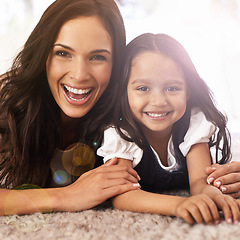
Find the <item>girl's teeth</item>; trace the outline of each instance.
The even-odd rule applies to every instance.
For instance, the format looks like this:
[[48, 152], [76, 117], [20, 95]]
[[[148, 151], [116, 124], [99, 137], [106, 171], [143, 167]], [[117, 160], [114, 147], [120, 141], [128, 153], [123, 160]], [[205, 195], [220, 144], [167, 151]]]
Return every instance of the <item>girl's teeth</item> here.
[[149, 113], [148, 114], [149, 116], [154, 117], [163, 117], [167, 115], [167, 113], [163, 114]]
[[85, 94], [89, 92], [90, 92], [91, 88], [85, 89], [80, 89], [72, 88], [68, 86], [64, 85], [64, 86], [68, 91], [73, 93], [76, 94]]

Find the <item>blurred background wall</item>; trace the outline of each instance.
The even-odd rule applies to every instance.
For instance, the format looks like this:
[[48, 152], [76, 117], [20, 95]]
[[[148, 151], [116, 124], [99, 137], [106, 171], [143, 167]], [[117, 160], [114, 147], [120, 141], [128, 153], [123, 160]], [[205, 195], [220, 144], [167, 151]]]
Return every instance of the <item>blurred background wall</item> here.
[[[229, 120], [229, 129], [233, 132], [240, 132], [240, 24], [240, 0], [137, 0], [116, 0], [124, 19], [128, 42], [138, 35], [145, 32], [162, 33], [166, 33], [177, 39], [187, 50], [201, 76], [207, 83], [213, 91], [221, 109], [227, 113]], [[31, 31], [37, 23], [44, 10], [54, 1], [52, 0], [0, 0], [0, 74], [5, 72], [10, 66], [13, 58], [23, 45]]]

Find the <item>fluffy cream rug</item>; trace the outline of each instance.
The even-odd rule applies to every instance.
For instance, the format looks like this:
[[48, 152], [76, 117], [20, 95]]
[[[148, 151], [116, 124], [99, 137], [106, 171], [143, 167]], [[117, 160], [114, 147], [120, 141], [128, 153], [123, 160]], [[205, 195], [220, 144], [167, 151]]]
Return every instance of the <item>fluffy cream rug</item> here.
[[[231, 225], [227, 224], [223, 221], [218, 226], [210, 226], [202, 224], [189, 225], [182, 220], [173, 217], [169, 217], [153, 214], [135, 213], [113, 209], [109, 201], [94, 209], [73, 213], [66, 212], [62, 213], [42, 214], [37, 214], [20, 216], [0, 217], [0, 239], [7, 240], [19, 240], [23, 239], [40, 240], [56, 240], [69, 239], [73, 240], [77, 239], [86, 240], [128, 240], [132, 239], [136, 240], [140, 239], [149, 240], [164, 239], [168, 240], [172, 239], [183, 240], [191, 239], [198, 240], [213, 240], [240, 239], [240, 223]], [[182, 193], [180, 195], [187, 195], [188, 193]]]
[[[63, 240], [67, 239], [76, 240], [146, 240], [158, 240], [156, 239], [170, 240], [174, 239], [181, 240], [240, 240], [240, 223], [231, 225], [224, 222], [223, 217], [221, 223], [216, 226], [210, 226], [202, 224], [189, 225], [182, 220], [172, 217], [168, 217], [155, 214], [135, 213], [113, 209], [109, 201], [96, 208], [80, 212], [72, 213], [66, 212], [62, 213], [42, 214], [39, 213], [30, 215], [18, 216], [4, 216], [0, 217], [0, 240], [50, 240]], [[233, 160], [240, 161], [240, 134], [233, 134]], [[190, 194], [184, 190], [179, 192], [171, 192], [171, 194], [186, 196]]]

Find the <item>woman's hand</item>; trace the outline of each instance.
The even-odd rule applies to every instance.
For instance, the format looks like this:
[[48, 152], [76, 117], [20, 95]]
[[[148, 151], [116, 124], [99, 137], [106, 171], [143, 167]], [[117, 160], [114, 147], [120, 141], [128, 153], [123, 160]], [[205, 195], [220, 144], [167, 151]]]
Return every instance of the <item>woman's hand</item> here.
[[98, 205], [103, 202], [110, 198], [128, 191], [137, 189], [141, 186], [138, 183], [139, 177], [135, 170], [127, 166], [123, 165], [117, 165], [117, 159], [115, 158], [105, 164], [97, 168], [87, 172], [80, 177], [77, 181], [70, 185], [61, 189], [59, 189], [61, 193], [59, 197], [59, 201], [57, 205], [58, 206], [56, 210], [69, 211], [79, 211], [91, 208]]
[[235, 198], [239, 198], [240, 196], [240, 162], [234, 162], [234, 161], [223, 165], [215, 164], [214, 164], [206, 169], [206, 173], [208, 174], [207, 180], [208, 184], [211, 184], [220, 189], [222, 193], [227, 194]]

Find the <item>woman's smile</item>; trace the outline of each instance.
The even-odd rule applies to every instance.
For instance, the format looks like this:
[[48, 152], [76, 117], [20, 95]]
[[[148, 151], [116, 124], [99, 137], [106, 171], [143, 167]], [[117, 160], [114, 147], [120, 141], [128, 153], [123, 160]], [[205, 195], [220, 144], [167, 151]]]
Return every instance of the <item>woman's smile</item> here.
[[91, 96], [92, 90], [92, 88], [77, 88], [71, 87], [67, 85], [63, 84], [61, 84], [64, 92], [64, 96], [65, 96], [67, 101], [72, 104], [79, 105], [83, 104], [87, 101], [88, 101]]
[[107, 87], [110, 80], [112, 68], [112, 39], [99, 18], [95, 16], [91, 16], [89, 17], [80, 17], [66, 22], [60, 30], [47, 61], [46, 66], [48, 82], [53, 96], [60, 109], [69, 117], [74, 118], [79, 118], [87, 114], [93, 107], [99, 99]]

